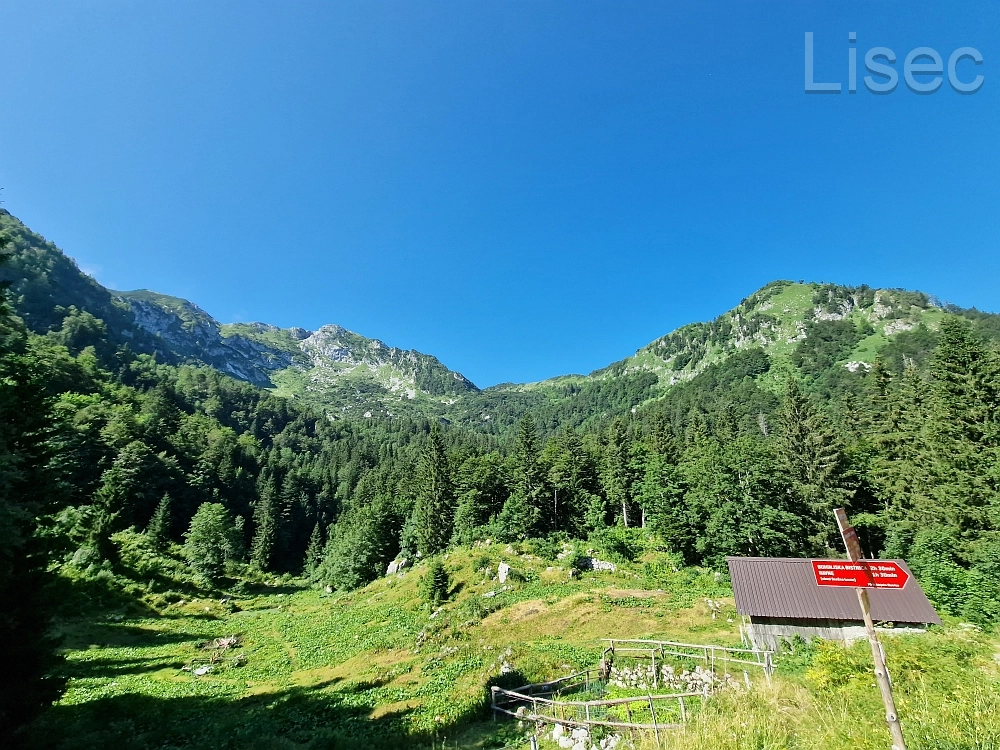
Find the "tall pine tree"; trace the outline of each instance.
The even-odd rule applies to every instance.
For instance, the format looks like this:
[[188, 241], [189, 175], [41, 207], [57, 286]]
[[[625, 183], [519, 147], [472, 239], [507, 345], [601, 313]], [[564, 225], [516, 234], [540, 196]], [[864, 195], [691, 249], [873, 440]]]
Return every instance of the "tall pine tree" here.
[[418, 473], [418, 488], [413, 513], [418, 551], [425, 557], [438, 553], [446, 548], [452, 536], [455, 507], [455, 497], [449, 461], [439, 425], [435, 423], [432, 429], [428, 445], [422, 453]]
[[279, 510], [273, 476], [265, 480], [253, 516], [255, 530], [251, 546], [251, 564], [259, 570], [264, 571], [272, 568], [274, 552], [278, 533]]
[[949, 316], [942, 322], [939, 342], [931, 366], [932, 390], [923, 460], [930, 478], [929, 505], [918, 509], [926, 519], [949, 526], [963, 538], [972, 541], [991, 526], [991, 512], [998, 507], [997, 477], [995, 468], [997, 459], [997, 421], [1000, 416], [999, 377], [996, 354], [988, 351], [974, 334], [968, 322]]
[[833, 509], [842, 505], [851, 494], [846, 475], [846, 464], [840, 440], [825, 417], [801, 390], [794, 379], [789, 379], [784, 399], [778, 415], [779, 431], [777, 450], [777, 463], [790, 479], [791, 487], [804, 507], [808, 509], [812, 526], [811, 543], [814, 552], [818, 554], [834, 543], [832, 517]]
[[615, 419], [608, 430], [604, 454], [602, 481], [606, 497], [613, 508], [620, 508], [621, 512], [620, 519], [625, 527], [640, 525], [640, 519], [636, 518], [632, 506], [632, 486], [635, 479], [631, 463], [631, 446], [624, 422], [620, 419]]
[[323, 538], [322, 529], [318, 520], [312, 531], [306, 551], [303, 566], [303, 573], [309, 578], [313, 577], [322, 561], [323, 553]]
[[171, 497], [165, 493], [161, 499], [147, 528], [145, 534], [150, 545], [156, 550], [161, 552], [167, 549], [170, 541], [171, 519]]

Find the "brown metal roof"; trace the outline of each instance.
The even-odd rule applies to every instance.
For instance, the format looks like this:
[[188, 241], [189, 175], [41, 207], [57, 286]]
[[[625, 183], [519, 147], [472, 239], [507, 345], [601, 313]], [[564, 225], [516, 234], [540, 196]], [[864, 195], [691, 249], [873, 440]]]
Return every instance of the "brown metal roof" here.
[[[862, 619], [855, 589], [845, 587], [820, 586], [816, 583], [810, 559], [780, 558], [727, 557], [737, 610], [742, 615], [791, 618], [853, 620], [857, 621]], [[869, 589], [872, 618], [876, 621], [940, 624], [941, 620], [903, 560], [895, 560], [910, 576], [902, 590]]]

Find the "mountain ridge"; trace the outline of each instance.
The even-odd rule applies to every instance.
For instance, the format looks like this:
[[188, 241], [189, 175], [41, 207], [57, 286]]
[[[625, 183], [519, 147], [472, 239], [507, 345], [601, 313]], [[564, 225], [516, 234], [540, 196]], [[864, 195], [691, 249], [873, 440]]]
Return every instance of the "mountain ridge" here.
[[331, 323], [312, 331], [301, 328], [282, 328], [266, 323], [221, 323], [192, 301], [144, 289], [129, 291], [109, 290], [82, 272], [68, 255], [0, 208], [0, 227], [14, 238], [14, 258], [5, 276], [12, 284], [15, 308], [34, 332], [44, 334], [66, 326], [67, 315], [87, 313], [107, 325], [108, 341], [176, 363], [195, 362], [285, 396], [311, 402], [333, 417], [358, 416], [366, 418], [408, 416], [432, 417], [462, 422], [489, 431], [500, 430], [527, 411], [566, 410], [568, 402], [586, 403], [595, 414], [577, 414], [569, 423], [633, 412], [741, 352], [761, 349], [768, 364], [753, 376], [772, 391], [793, 371], [810, 374], [834, 389], [864, 375], [878, 357], [888, 350], [898, 360], [921, 356], [948, 311], [989, 322], [990, 338], [1000, 338], [1000, 316], [948, 307], [923, 292], [780, 280], [769, 283], [711, 321], [689, 323], [659, 337], [631, 355], [585, 375], [562, 375], [532, 383], [504, 383], [482, 389], [429, 354], [393, 347]]

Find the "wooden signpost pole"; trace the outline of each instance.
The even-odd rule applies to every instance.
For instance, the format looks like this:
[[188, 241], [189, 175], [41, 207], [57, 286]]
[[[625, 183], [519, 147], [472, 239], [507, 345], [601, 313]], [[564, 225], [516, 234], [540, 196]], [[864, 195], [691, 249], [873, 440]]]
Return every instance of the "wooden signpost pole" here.
[[[886, 720], [892, 736], [894, 750], [906, 750], [906, 745], [895, 704], [889, 679], [882, 652], [870, 613], [870, 607], [867, 589], [858, 587], [856, 590], [873, 656], [875, 676], [882, 696], [886, 711]], [[863, 557], [856, 531], [850, 524], [845, 509], [835, 509], [835, 516], [850, 559], [854, 562], [862, 561]]]

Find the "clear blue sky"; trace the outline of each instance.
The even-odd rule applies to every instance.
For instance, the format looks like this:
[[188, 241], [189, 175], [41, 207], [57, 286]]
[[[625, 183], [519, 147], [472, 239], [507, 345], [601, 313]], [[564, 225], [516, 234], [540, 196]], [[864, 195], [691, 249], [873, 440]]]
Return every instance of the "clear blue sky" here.
[[[1, 0], [0, 183], [6, 208], [65, 249], [104, 284], [119, 289], [147, 288], [191, 299], [222, 321], [255, 320], [314, 328], [331, 321], [392, 344], [431, 353], [480, 384], [532, 380], [605, 366], [683, 323], [714, 317], [769, 280], [787, 278], [922, 289], [958, 304], [1000, 311], [1000, 19], [996, 3], [696, 2], [477, 1], [437, 2], [49, 2]], [[883, 45], [896, 51], [900, 85], [892, 94], [816, 95], [804, 94], [804, 37], [814, 31], [816, 79], [847, 83], [848, 32], [856, 31], [861, 78], [867, 49]], [[960, 75], [986, 77], [980, 92], [959, 96], [946, 82], [934, 95], [915, 95], [902, 81], [903, 57], [918, 45], [934, 47], [946, 58], [957, 46], [977, 47], [984, 63], [961, 62]]]

